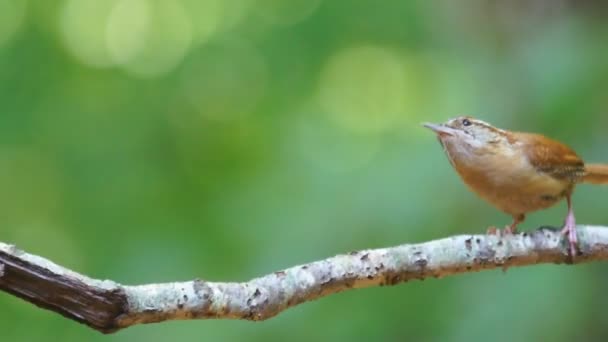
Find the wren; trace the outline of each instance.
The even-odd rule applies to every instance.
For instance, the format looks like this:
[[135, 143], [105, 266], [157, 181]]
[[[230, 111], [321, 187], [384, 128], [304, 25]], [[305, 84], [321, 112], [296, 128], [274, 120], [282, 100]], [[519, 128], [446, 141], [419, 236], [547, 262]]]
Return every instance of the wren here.
[[494, 127], [488, 123], [468, 116], [461, 116], [440, 124], [425, 123], [424, 126], [435, 132], [451, 164], [468, 187], [483, 199], [514, 218], [512, 223], [504, 229], [506, 234], [516, 233], [518, 224], [524, 221], [526, 214], [552, 206], [566, 198], [568, 210], [562, 231], [568, 238], [572, 258], [576, 255], [577, 239], [575, 218], [571, 199], [575, 186], [579, 183], [608, 184], [608, 164], [587, 164], [568, 146], [539, 134], [508, 131]]

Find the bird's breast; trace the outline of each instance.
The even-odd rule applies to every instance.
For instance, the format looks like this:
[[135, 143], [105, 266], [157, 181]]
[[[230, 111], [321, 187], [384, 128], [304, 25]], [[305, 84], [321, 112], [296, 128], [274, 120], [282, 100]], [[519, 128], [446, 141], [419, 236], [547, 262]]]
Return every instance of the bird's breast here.
[[[466, 184], [478, 195], [503, 211], [513, 215], [517, 215], [550, 207], [559, 201], [572, 190], [573, 185], [566, 181], [557, 179], [548, 174], [540, 172], [527, 160], [524, 154], [513, 150], [501, 151], [486, 150], [484, 151], [474, 151], [465, 155], [454, 155], [450, 156], [453, 166]], [[451, 153], [447, 147], [446, 152]]]

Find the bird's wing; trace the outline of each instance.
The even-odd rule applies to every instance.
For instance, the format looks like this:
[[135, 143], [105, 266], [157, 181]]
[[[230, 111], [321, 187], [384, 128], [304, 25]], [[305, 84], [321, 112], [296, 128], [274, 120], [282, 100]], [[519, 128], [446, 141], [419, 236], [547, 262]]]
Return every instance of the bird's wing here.
[[569, 147], [559, 142], [538, 134], [522, 133], [517, 133], [517, 139], [515, 140], [520, 142], [529, 161], [538, 171], [552, 176], [557, 179], [573, 182], [581, 181], [585, 174], [585, 168], [583, 160]]

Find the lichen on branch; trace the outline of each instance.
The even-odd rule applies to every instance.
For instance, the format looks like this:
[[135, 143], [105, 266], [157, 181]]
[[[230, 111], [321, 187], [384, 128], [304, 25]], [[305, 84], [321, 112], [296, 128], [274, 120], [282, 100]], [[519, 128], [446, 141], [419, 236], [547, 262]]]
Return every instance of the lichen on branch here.
[[608, 260], [608, 227], [578, 226], [579, 252], [575, 257], [569, 255], [568, 247], [558, 229], [541, 228], [533, 232], [513, 235], [461, 235], [415, 244], [406, 244], [393, 247], [357, 251], [285, 269], [244, 282], [216, 282], [199, 279], [191, 281], [130, 286], [107, 280], [93, 279], [65, 268], [41, 257], [23, 252], [11, 245], [0, 242], [0, 289], [41, 307], [53, 311], [105, 333], [109, 333], [137, 324], [180, 319], [232, 319], [263, 320], [268, 319], [295, 305], [345, 290], [375, 286], [393, 285], [415, 279], [438, 278], [454, 274], [543, 263], [579, 263], [597, 260]]

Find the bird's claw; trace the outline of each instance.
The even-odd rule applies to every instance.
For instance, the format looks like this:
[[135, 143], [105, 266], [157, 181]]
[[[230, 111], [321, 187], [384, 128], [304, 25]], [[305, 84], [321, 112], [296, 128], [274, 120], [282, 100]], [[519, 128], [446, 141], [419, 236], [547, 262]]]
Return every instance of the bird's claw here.
[[504, 235], [509, 235], [516, 234], [517, 232], [517, 227], [513, 225], [509, 225], [505, 227], [503, 231], [504, 233]]
[[494, 226], [492, 226], [488, 227], [486, 232], [489, 236], [490, 235], [502, 236], [515, 234], [517, 233], [517, 229], [511, 225], [508, 225], [502, 230]]
[[491, 227], [488, 227], [486, 232], [488, 236], [489, 235], [499, 235], [501, 230], [494, 226], [489, 226]]

